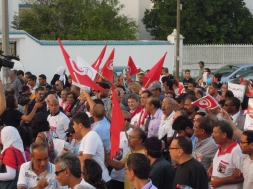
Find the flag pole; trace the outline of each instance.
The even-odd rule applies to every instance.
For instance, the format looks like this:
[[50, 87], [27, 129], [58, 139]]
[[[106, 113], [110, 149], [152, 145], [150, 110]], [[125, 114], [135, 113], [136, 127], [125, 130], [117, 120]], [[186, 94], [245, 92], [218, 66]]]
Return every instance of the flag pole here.
[[146, 87], [149, 82], [151, 78], [150, 77], [148, 81], [145, 85], [144, 88], [146, 88]]
[[75, 72], [73, 72], [74, 75], [76, 80], [79, 85], [80, 89], [82, 89], [82, 87], [77, 77]]
[[[129, 144], [129, 141], [130, 143], [129, 137], [127, 133], [126, 128], [124, 126], [124, 131], [127, 139]], [[130, 149], [131, 153], [133, 153], [131, 146]]]

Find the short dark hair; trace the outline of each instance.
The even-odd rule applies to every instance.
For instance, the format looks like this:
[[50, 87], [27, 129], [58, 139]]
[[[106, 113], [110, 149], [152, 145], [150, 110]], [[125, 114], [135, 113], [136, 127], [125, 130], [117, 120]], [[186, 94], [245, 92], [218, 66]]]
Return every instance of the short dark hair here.
[[93, 107], [93, 116], [101, 119], [102, 118], [104, 117], [105, 113], [105, 109], [103, 105], [99, 104], [95, 104]]
[[218, 73], [214, 74], [214, 77], [218, 79], [218, 81], [220, 81], [222, 76], [221, 74], [216, 74]]
[[152, 100], [150, 100], [150, 105], [154, 105], [154, 107], [158, 109], [159, 108], [161, 108], [161, 100], [160, 102], [159, 98], [151, 96], [152, 97], [148, 97]]
[[144, 92], [143, 90], [141, 94], [145, 93], [149, 96], [147, 97], [151, 97], [153, 95], [151, 91], [147, 90], [144, 90]]
[[192, 101], [190, 102], [193, 102], [197, 100], [197, 97], [193, 95], [188, 95], [184, 98], [184, 102], [185, 101], [189, 99]]
[[12, 95], [15, 95], [15, 90], [11, 88], [7, 88], [5, 91], [5, 96], [10, 95], [8, 94]]
[[18, 70], [17, 76], [18, 75], [20, 75], [24, 76], [24, 72], [22, 70]]
[[192, 129], [193, 128], [193, 124], [191, 120], [187, 117], [183, 116], [178, 116], [180, 117], [177, 117], [174, 121], [172, 125], [173, 130], [177, 131], [182, 130], [186, 130], [186, 127], [188, 127]]
[[211, 135], [213, 131], [213, 126], [212, 122], [209, 118], [205, 117], [201, 117], [199, 118], [195, 121], [199, 123], [199, 128], [203, 129], [204, 130], [206, 134]]
[[221, 100], [218, 102], [219, 106], [220, 104], [222, 108], [223, 107], [226, 101], [227, 100]]
[[212, 71], [208, 68], [204, 68], [204, 70], [206, 70], [210, 75], [211, 72]]
[[16, 100], [14, 95], [10, 94], [8, 95], [7, 95], [5, 99], [6, 101], [6, 108], [8, 109], [12, 109], [10, 110], [17, 108], [16, 105]]
[[196, 82], [192, 81], [189, 81], [188, 84], [193, 84], [193, 87], [196, 87], [197, 86]]
[[38, 76], [44, 80], [48, 79], [47, 78], [44, 74], [42, 74]]
[[36, 81], [37, 79], [38, 78], [34, 75], [29, 75], [28, 78], [29, 79], [33, 81]]
[[127, 100], [129, 99], [133, 99], [138, 102], [139, 100], [139, 96], [136, 94], [132, 93], [128, 95]]
[[110, 89], [110, 88], [109, 84], [102, 82], [98, 83], [99, 86], [105, 89]]
[[134, 131], [138, 132], [138, 136], [141, 140], [142, 138], [142, 143], [144, 143], [147, 137], [144, 131], [142, 131], [144, 130], [138, 127], [135, 127], [135, 129], [134, 127], [132, 131]]
[[168, 68], [167, 67], [163, 67], [163, 69], [162, 70], [167, 73], [169, 72]]
[[206, 114], [205, 112], [198, 112], [194, 115], [199, 115], [203, 117], [207, 115]]
[[190, 138], [185, 136], [179, 136], [177, 137], [173, 140], [177, 140], [179, 142], [177, 143], [180, 148], [184, 151], [184, 153], [189, 155], [192, 154], [192, 148], [193, 150], [192, 143], [192, 142]]
[[198, 62], [203, 65], [204, 68], [204, 62], [202, 61]]
[[69, 91], [66, 96], [71, 95], [73, 95], [73, 98], [76, 100], [78, 97], [78, 95], [73, 91]]
[[189, 95], [195, 96], [195, 92], [191, 89], [185, 89], [185, 93]]
[[144, 143], [144, 145], [147, 151], [148, 155], [149, 155], [153, 158], [157, 158], [161, 157], [162, 153], [162, 144], [161, 140], [160, 140], [156, 137], [151, 137], [147, 139], [146, 140]]
[[191, 71], [188, 69], [184, 71], [186, 72], [184, 73], [189, 72]]
[[227, 100], [230, 101], [231, 101], [232, 105], [236, 107], [237, 111], [238, 109], [239, 111], [241, 104], [240, 100], [236, 97], [232, 97]]
[[195, 93], [199, 94], [202, 98], [204, 95], [204, 94], [202, 90], [197, 90], [198, 91]]
[[37, 92], [40, 91], [44, 91], [44, 88], [43, 87], [39, 87], [35, 89], [35, 94], [39, 93]]
[[135, 174], [137, 178], [142, 179], [147, 179], [149, 178], [150, 166], [150, 161], [147, 157], [147, 156], [141, 153], [133, 153], [128, 156], [127, 163], [128, 169], [133, 171]]
[[28, 71], [24, 73], [26, 74], [24, 75], [28, 75], [29, 76], [33, 74], [29, 71]]
[[243, 135], [247, 136], [247, 139], [248, 143], [252, 143], [253, 141], [253, 131], [251, 130], [247, 130], [243, 132]]
[[234, 95], [232, 91], [230, 90], [226, 90], [225, 92], [225, 96], [226, 98], [230, 98], [234, 97]]
[[79, 112], [77, 113], [72, 117], [73, 121], [79, 124], [80, 123], [86, 128], [90, 128], [91, 124], [90, 125], [90, 120], [88, 116], [85, 112]]
[[226, 122], [228, 121], [223, 120], [219, 120], [215, 123], [217, 124], [213, 126], [215, 127], [219, 127], [219, 128], [222, 133], [226, 133], [227, 134], [227, 138], [232, 139], [233, 135], [233, 130], [230, 124], [231, 123]]
[[172, 80], [167, 76], [165, 76], [161, 78], [162, 83], [166, 82], [166, 86], [168, 86], [170, 90], [173, 90], [173, 84], [174, 84]]

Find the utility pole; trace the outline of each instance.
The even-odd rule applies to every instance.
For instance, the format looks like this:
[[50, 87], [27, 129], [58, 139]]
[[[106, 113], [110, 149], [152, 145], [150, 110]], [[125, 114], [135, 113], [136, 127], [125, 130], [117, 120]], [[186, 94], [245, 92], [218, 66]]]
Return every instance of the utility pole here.
[[[5, 55], [10, 55], [9, 44], [9, 23], [8, 6], [8, 0], [2, 0], [2, 50], [3, 50]], [[2, 77], [4, 86], [4, 90], [9, 87], [10, 83], [9, 74], [10, 69], [5, 67], [2, 67]]]
[[180, 4], [180, 0], [177, 0], [177, 22], [176, 29], [177, 27], [176, 42], [176, 78], [179, 78], [179, 59], [180, 61], [179, 53], [180, 33], [180, 11], [181, 7]]

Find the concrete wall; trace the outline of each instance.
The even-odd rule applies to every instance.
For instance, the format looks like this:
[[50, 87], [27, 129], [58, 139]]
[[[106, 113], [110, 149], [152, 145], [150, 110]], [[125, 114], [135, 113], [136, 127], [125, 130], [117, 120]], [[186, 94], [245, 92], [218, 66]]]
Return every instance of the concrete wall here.
[[[102, 64], [103, 65], [106, 60], [114, 47], [115, 49], [115, 53], [114, 66], [126, 66], [128, 61], [128, 57], [131, 55], [136, 65], [140, 65], [143, 70], [150, 69], [153, 65], [157, 63], [159, 59], [163, 56], [165, 52], [169, 52], [165, 60], [164, 66], [170, 68], [168, 69], [172, 72], [174, 64], [174, 45], [173, 45], [166, 41], [67, 41], [63, 41], [63, 45], [73, 60], [76, 60], [78, 55], [79, 55], [86, 61], [91, 64], [96, 60], [102, 49], [107, 42], [108, 46]], [[38, 75], [44, 73], [50, 80], [59, 66], [64, 66], [65, 62], [61, 51], [58, 45], [57, 41], [39, 41], [23, 31], [11, 31], [10, 34], [10, 41], [17, 41], [17, 55], [19, 55], [21, 61], [24, 65], [26, 71], [31, 71], [33, 74]], [[0, 34], [0, 40], [2, 37]]]

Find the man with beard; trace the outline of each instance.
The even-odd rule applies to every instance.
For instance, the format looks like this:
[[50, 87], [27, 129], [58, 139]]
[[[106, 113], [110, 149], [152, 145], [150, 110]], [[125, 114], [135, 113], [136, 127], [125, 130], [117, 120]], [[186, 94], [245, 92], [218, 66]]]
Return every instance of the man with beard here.
[[184, 102], [184, 108], [185, 110], [188, 114], [188, 118], [193, 122], [195, 115], [197, 112], [199, 108], [193, 105], [192, 102], [196, 101], [197, 99], [197, 97], [192, 95], [189, 95], [185, 97]]
[[178, 136], [186, 136], [190, 138], [192, 142], [193, 148], [194, 150], [196, 145], [197, 140], [196, 136], [194, 134], [193, 124], [187, 117], [183, 116], [178, 116], [180, 117], [177, 117], [174, 121], [172, 125], [172, 129], [175, 130]]

